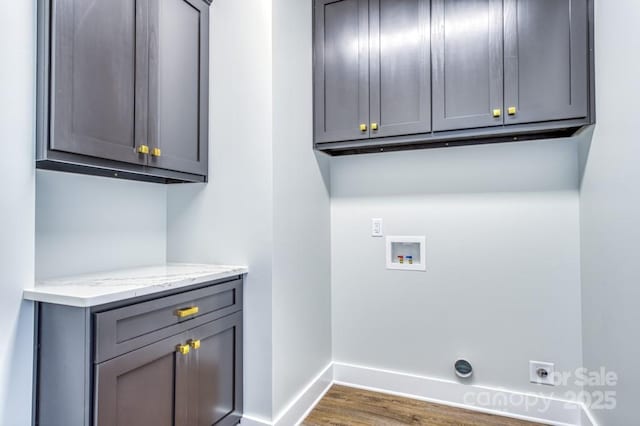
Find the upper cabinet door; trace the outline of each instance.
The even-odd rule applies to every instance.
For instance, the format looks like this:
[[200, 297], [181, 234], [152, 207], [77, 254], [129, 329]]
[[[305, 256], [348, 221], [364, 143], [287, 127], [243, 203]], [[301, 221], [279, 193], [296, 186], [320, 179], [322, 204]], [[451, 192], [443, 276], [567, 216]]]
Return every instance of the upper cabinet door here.
[[431, 71], [430, 48], [430, 0], [370, 0], [370, 130], [371, 137], [379, 137], [425, 133], [431, 131]]
[[439, 131], [503, 125], [503, 9], [502, 0], [432, 0], [433, 97], [433, 123], [434, 131]]
[[320, 142], [365, 139], [369, 137], [369, 41], [368, 0], [316, 0], [315, 5], [314, 91], [315, 141]]
[[165, 169], [201, 175], [207, 175], [208, 155], [208, 92], [209, 8], [203, 0], [155, 0], [150, 3], [150, 56], [149, 75], [150, 99], [149, 124], [150, 156], [149, 165]]
[[506, 124], [513, 124], [588, 117], [588, 71], [589, 67], [588, 50], [588, 21], [586, 0], [505, 0], [505, 106], [507, 113]]
[[52, 116], [50, 149], [137, 164], [145, 164], [146, 156], [137, 152], [137, 147], [147, 144], [147, 131], [144, 119], [147, 115], [148, 97], [147, 87], [144, 83], [147, 77], [148, 0], [119, 0], [97, 1], [58, 0], [53, 3], [52, 59], [51, 100]]

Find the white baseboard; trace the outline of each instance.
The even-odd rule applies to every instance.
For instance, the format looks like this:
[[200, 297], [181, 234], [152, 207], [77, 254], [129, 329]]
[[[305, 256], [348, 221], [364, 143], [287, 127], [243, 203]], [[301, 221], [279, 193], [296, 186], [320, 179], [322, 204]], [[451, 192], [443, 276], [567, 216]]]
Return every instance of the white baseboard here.
[[581, 422], [581, 426], [599, 426], [589, 409], [584, 405], [582, 406], [583, 410]]
[[583, 407], [580, 403], [501, 389], [464, 385], [456, 382], [342, 363], [334, 362], [334, 383], [402, 396], [482, 412], [559, 426], [571, 426], [580, 425], [583, 417]]
[[322, 372], [318, 374], [300, 394], [277, 416], [273, 426], [291, 426], [300, 424], [317, 404], [322, 398], [333, 384], [333, 363], [330, 363]]
[[333, 384], [337, 384], [417, 399], [470, 410], [558, 426], [598, 426], [593, 417], [582, 403], [501, 389], [470, 385], [464, 385], [456, 382], [342, 363], [336, 362], [330, 364], [312, 380], [304, 390], [272, 421], [246, 414], [242, 420], [242, 426], [298, 426], [317, 404]]
[[329, 389], [333, 383], [333, 364], [330, 363], [296, 396], [288, 406], [284, 408], [274, 421], [271, 421], [254, 416], [249, 415], [244, 415], [241, 422], [241, 426], [293, 426], [301, 423], [322, 398]]
[[241, 421], [241, 426], [273, 426], [272, 422], [265, 419], [260, 418], [251, 416], [252, 415], [244, 414]]

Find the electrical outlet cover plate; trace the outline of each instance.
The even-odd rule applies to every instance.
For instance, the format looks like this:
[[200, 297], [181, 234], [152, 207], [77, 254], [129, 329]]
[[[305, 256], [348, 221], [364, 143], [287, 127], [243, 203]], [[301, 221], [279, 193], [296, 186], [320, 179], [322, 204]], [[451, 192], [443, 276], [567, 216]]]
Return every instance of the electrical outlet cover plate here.
[[372, 221], [372, 237], [383, 237], [383, 220], [380, 218], [373, 218]]
[[[530, 361], [529, 366], [530, 382], [544, 385], [555, 386], [554, 379], [554, 364], [548, 362]], [[537, 371], [542, 370], [546, 371], [546, 375], [541, 377]]]

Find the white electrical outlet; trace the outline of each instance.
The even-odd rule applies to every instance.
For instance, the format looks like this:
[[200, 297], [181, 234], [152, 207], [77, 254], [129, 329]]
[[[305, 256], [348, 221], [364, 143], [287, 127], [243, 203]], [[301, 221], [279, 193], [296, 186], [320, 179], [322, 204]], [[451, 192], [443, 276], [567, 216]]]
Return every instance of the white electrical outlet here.
[[533, 383], [546, 385], [555, 386], [554, 377], [554, 365], [553, 363], [534, 361], [530, 361], [529, 365], [530, 381]]
[[372, 228], [371, 233], [372, 237], [383, 237], [383, 220], [380, 218], [373, 218], [372, 221]]

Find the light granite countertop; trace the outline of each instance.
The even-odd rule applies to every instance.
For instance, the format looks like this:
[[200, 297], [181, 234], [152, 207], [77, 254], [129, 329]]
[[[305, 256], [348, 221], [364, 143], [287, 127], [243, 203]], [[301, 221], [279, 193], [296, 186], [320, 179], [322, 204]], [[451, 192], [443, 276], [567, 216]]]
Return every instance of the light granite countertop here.
[[248, 268], [244, 266], [210, 265], [205, 264], [174, 264], [128, 269], [38, 281], [33, 288], [24, 290], [24, 299], [34, 301], [52, 303], [78, 307], [90, 307], [170, 290], [183, 288], [216, 280], [228, 278], [248, 273]]

